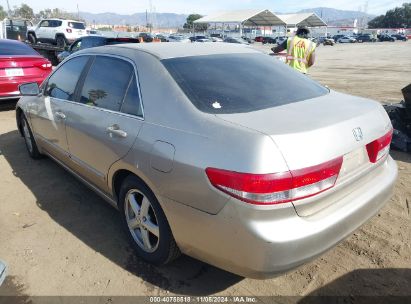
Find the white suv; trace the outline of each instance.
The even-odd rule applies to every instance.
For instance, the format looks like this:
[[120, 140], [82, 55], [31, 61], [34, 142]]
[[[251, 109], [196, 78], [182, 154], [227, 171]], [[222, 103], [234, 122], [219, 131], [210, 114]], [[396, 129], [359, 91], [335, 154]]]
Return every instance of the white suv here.
[[68, 44], [81, 37], [87, 35], [85, 23], [77, 21], [72, 20], [52, 19], [43, 19], [33, 28], [28, 30], [27, 35], [29, 41], [33, 44], [39, 42], [55, 44], [60, 47], [64, 47]]

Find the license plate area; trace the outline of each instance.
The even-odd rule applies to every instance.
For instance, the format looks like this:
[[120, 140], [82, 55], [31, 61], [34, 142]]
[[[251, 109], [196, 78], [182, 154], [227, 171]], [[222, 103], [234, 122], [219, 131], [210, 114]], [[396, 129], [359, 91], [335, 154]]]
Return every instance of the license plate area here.
[[360, 148], [355, 150], [345, 155], [344, 156], [343, 166], [342, 167], [339, 176], [340, 181], [351, 178], [351, 177], [356, 175], [365, 170], [371, 165], [369, 161], [368, 155], [364, 146]]
[[22, 68], [6, 68], [5, 71], [6, 76], [11, 77], [20, 76], [24, 76], [24, 72]]

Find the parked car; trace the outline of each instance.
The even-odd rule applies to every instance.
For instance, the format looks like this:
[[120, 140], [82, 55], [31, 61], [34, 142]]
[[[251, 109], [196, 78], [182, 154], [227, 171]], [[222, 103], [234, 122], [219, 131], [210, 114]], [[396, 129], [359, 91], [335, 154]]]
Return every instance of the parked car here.
[[168, 37], [166, 35], [162, 34], [157, 34], [156, 33], [155, 38], [160, 39], [161, 42], [169, 42]]
[[35, 82], [40, 85], [52, 70], [52, 66], [50, 62], [30, 47], [24, 43], [16, 40], [0, 39], [0, 99], [19, 98], [20, 94], [18, 87], [21, 84], [27, 82]]
[[335, 41], [331, 38], [326, 38], [328, 37], [324, 38], [322, 41], [322, 43], [324, 46], [328, 45], [333, 46], [335, 45]]
[[211, 32], [210, 37], [217, 38], [221, 38], [222, 39], [223, 38], [222, 34], [218, 33], [212, 33]]
[[189, 38], [191, 42], [212, 42], [212, 40], [205, 36], [199, 35], [195, 36], [193, 36]]
[[397, 39], [395, 40], [406, 41], [408, 40], [408, 37], [403, 34], [395, 34], [391, 35], [393, 37]]
[[149, 33], [143, 32], [141, 33], [139, 33], [138, 37], [144, 38], [143, 39], [143, 41], [146, 42], [152, 42], [154, 37], [154, 36]]
[[185, 43], [190, 42], [192, 41], [188, 38], [182, 35], [170, 35], [168, 38], [169, 42], [180, 42]]
[[29, 20], [19, 19], [5, 19], [6, 29], [6, 38], [9, 39], [22, 41], [24, 42], [27, 38], [27, 30], [28, 28], [33, 26], [33, 25]]
[[244, 44], [247, 44], [248, 46], [249, 42], [239, 37], [228, 37], [224, 39], [224, 42], [227, 43]]
[[356, 38], [358, 42], [362, 43], [363, 42], [375, 42], [378, 40], [371, 35], [367, 34], [363, 34], [363, 35], [356, 36], [358, 37]]
[[209, 36], [211, 37], [207, 38], [213, 42], [223, 42], [223, 39], [219, 37], [215, 37]]
[[264, 36], [256, 36], [254, 39], [255, 42], [261, 42], [262, 43], [264, 39]]
[[276, 38], [272, 37], [263, 37], [262, 43], [265, 44], [275, 44], [276, 42]]
[[354, 38], [349, 36], [345, 36], [340, 38], [336, 41], [339, 43], [354, 43], [358, 41]]
[[170, 262], [181, 252], [221, 268], [244, 276], [266, 278], [291, 269], [316, 257], [336, 245], [375, 215], [390, 197], [397, 175], [396, 163], [389, 155], [392, 128], [389, 118], [379, 102], [334, 92], [260, 51], [243, 46], [219, 43], [161, 44], [163, 43], [126, 45], [106, 46], [79, 51], [57, 67], [40, 88], [34, 83], [20, 85], [23, 96], [17, 104], [16, 112], [17, 124], [30, 156], [36, 159], [44, 155], [51, 157], [98, 193], [119, 210], [124, 228], [140, 258], [159, 265]]
[[245, 36], [242, 36], [241, 39], [242, 39], [249, 43], [250, 44], [254, 43], [254, 40], [249, 37]]
[[331, 38], [336, 42], [338, 42], [339, 39], [346, 36], [347, 35], [340, 34], [336, 34], [338, 35], [335, 35]]
[[122, 44], [127, 43], [139, 43], [139, 39], [135, 38], [112, 38], [100, 36], [86, 36], [75, 40], [71, 46], [65, 51], [60, 53], [57, 57], [59, 62], [61, 62], [69, 56], [74, 53], [80, 50], [88, 48], [106, 45]]
[[386, 34], [381, 34], [383, 35], [379, 35], [378, 38], [380, 42], [388, 41], [391, 42], [395, 42], [396, 40], [396, 38], [390, 35]]
[[42, 19], [34, 28], [30, 28], [27, 33], [27, 36], [30, 43], [34, 44], [38, 42], [49, 43], [54, 44], [60, 47], [65, 47], [79, 38], [87, 35], [85, 23], [77, 21], [72, 20], [54, 19]]
[[280, 36], [276, 38], [276, 41], [277, 45], [281, 45], [282, 44], [286, 41], [287, 41], [288, 37], [284, 36]]

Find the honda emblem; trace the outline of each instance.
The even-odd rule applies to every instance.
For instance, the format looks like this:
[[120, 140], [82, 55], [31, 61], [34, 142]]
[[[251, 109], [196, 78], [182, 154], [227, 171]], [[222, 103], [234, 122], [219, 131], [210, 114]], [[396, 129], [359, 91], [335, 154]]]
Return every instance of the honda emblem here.
[[352, 130], [355, 139], [357, 140], [355, 141], [359, 141], [363, 140], [363, 136], [362, 131], [360, 127], [356, 127], [358, 128], [353, 129], [353, 132]]

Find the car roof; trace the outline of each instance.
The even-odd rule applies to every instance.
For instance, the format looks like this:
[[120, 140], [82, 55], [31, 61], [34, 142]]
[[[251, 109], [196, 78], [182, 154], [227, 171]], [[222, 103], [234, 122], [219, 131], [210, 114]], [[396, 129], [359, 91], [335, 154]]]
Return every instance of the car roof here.
[[[166, 59], [185, 57], [211, 55], [240, 53], [261, 53], [261, 52], [245, 45], [237, 45], [217, 42], [211, 43], [179, 43], [170, 42], [168, 43], [149, 43], [127, 44], [112, 45], [110, 47], [114, 49], [117, 48], [135, 49], [137, 51], [142, 51], [150, 54], [161, 60]], [[105, 53], [108, 49], [104, 46], [100, 47], [92, 48], [92, 51], [98, 53]]]

